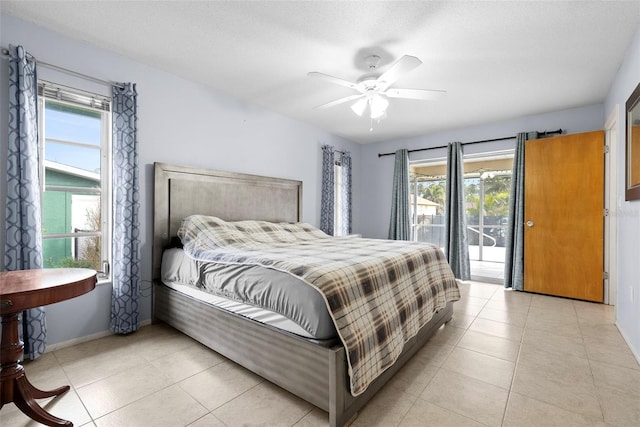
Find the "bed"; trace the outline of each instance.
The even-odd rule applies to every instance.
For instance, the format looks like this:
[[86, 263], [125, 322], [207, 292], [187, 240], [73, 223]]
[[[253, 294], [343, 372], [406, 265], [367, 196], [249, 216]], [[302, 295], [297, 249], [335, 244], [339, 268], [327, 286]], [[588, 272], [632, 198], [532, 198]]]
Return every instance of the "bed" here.
[[153, 262], [153, 321], [163, 321], [226, 357], [329, 413], [329, 422], [332, 427], [345, 425], [422, 346], [434, 332], [452, 318], [452, 302], [448, 302], [405, 344], [399, 357], [376, 378], [355, 395], [348, 373], [352, 365], [341, 339], [310, 339], [231, 312], [164, 284], [161, 279], [163, 253], [175, 239], [183, 220], [195, 214], [212, 216], [227, 221], [259, 220], [277, 223], [298, 223], [301, 217], [302, 183], [299, 181], [193, 168], [155, 163]]

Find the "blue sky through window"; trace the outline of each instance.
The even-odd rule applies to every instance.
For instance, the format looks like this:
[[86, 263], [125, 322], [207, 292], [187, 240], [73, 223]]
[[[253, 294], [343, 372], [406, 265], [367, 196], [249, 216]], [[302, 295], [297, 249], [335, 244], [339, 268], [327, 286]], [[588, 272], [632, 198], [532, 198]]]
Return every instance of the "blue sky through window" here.
[[100, 113], [50, 102], [46, 102], [45, 111], [45, 137], [86, 144], [95, 145], [95, 149], [87, 147], [77, 146], [47, 141], [45, 147], [45, 159], [51, 161], [71, 166], [92, 172], [100, 173], [100, 158], [101, 124]]

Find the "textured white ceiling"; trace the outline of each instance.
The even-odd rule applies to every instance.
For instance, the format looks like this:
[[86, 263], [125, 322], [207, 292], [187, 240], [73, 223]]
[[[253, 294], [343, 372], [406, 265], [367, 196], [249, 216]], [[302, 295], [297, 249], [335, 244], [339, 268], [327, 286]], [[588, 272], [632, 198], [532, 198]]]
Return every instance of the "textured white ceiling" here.
[[[2, 1], [1, 11], [201, 83], [225, 93], [361, 143], [386, 140], [603, 102], [624, 54], [640, 24], [640, 1], [610, 1], [430, 2], [226, 1]], [[391, 87], [447, 90], [445, 97], [437, 101], [392, 100], [386, 117], [369, 132], [369, 120], [355, 116], [346, 104], [319, 111], [312, 107], [355, 93], [350, 89], [306, 76], [309, 71], [318, 71], [353, 81], [366, 72], [364, 58], [371, 53], [382, 57], [381, 71], [405, 54], [419, 57], [424, 63]]]

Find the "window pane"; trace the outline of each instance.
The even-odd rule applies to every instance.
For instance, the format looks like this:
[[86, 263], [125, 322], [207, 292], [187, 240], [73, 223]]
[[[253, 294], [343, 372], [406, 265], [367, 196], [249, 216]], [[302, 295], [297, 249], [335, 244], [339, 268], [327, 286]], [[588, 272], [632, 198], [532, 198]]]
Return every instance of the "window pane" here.
[[71, 233], [82, 231], [99, 231], [101, 224], [100, 196], [93, 194], [83, 194], [78, 192], [66, 191], [45, 191], [43, 194], [43, 217], [42, 224], [44, 237], [48, 234]]
[[45, 126], [47, 138], [60, 139], [94, 145], [99, 147], [101, 142], [101, 113], [97, 111], [78, 107], [56, 102], [51, 100], [46, 100], [45, 105], [45, 111], [46, 117]]
[[93, 148], [48, 141], [45, 146], [45, 160], [79, 169], [82, 171], [86, 171], [94, 175], [95, 180], [99, 182], [100, 166], [101, 157], [99, 147], [95, 149]]
[[[474, 246], [479, 245], [479, 241], [483, 234], [480, 228], [479, 214], [480, 208], [480, 178], [464, 178], [465, 211], [467, 222], [467, 232], [468, 244]], [[472, 255], [471, 255], [471, 259], [478, 259]]]
[[78, 237], [76, 238], [65, 238], [43, 239], [43, 256], [45, 268], [68, 268], [72, 267], [79, 268], [89, 268], [97, 270], [101, 270], [101, 257], [100, 253], [101, 245], [101, 237]]
[[490, 175], [484, 179], [484, 231], [492, 240], [488, 242], [487, 240], [483, 243], [489, 247], [483, 253], [483, 259], [489, 261], [504, 262], [504, 249], [506, 241], [506, 227], [508, 222], [510, 190], [511, 184], [511, 174], [503, 174], [499, 175], [497, 172], [494, 176]]
[[432, 243], [442, 248], [444, 247], [444, 233], [445, 229], [444, 216], [446, 188], [446, 181], [442, 179], [430, 180], [420, 182], [420, 177], [415, 177], [416, 183], [417, 199], [412, 193], [410, 200], [411, 217], [415, 222], [414, 236], [417, 241]]

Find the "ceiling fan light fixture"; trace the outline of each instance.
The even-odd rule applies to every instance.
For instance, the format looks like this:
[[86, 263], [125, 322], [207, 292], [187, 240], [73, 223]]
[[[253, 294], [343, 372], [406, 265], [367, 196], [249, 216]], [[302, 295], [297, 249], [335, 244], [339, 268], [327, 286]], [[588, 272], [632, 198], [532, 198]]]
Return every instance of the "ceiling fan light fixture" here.
[[369, 103], [371, 112], [371, 119], [377, 119], [382, 118], [386, 113], [387, 107], [388, 109], [389, 102], [386, 98], [378, 94], [377, 94], [371, 98]]
[[368, 104], [368, 100], [365, 98], [361, 98], [351, 106], [352, 111], [357, 115], [361, 117], [363, 115], [366, 108]]

